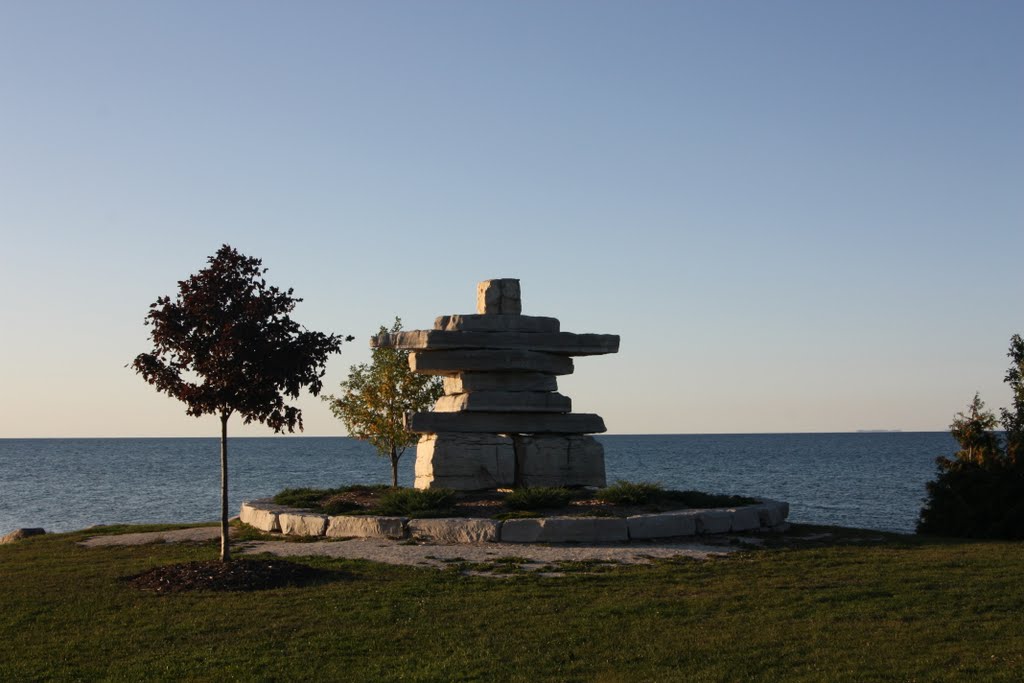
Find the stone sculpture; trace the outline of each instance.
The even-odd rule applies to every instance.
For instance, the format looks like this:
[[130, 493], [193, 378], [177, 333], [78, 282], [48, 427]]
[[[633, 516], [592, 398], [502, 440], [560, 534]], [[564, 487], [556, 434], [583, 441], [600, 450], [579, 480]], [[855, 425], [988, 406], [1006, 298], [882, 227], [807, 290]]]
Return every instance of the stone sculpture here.
[[486, 489], [515, 486], [605, 486], [604, 448], [590, 434], [606, 431], [600, 415], [571, 413], [571, 399], [557, 392], [557, 376], [574, 372], [573, 357], [618, 352], [619, 335], [561, 333], [558, 319], [523, 315], [518, 279], [490, 279], [477, 284], [477, 314], [438, 316], [433, 329], [381, 334], [371, 339], [371, 345], [408, 350], [411, 369], [419, 373], [443, 376], [445, 393], [430, 412], [407, 415], [407, 428], [422, 435], [417, 447], [415, 487], [419, 488]]

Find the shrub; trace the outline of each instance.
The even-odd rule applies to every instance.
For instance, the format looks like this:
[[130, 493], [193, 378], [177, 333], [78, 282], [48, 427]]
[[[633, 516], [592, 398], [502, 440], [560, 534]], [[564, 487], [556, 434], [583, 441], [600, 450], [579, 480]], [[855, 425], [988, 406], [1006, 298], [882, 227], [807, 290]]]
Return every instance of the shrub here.
[[756, 504], [758, 500], [753, 498], [735, 495], [711, 494], [698, 491], [690, 490], [686, 491], [671, 491], [665, 492], [665, 498], [682, 504], [690, 508], [710, 508], [737, 507]]
[[635, 483], [619, 480], [614, 484], [598, 491], [595, 496], [599, 500], [616, 505], [641, 505], [651, 503], [661, 498], [664, 492], [663, 488], [659, 483], [643, 482]]
[[928, 498], [920, 514], [917, 531], [923, 534], [935, 534], [958, 537], [1020, 539], [1024, 538], [1024, 469], [1009, 463], [997, 461], [982, 463], [961, 459], [938, 458], [937, 462], [940, 469], [937, 479], [927, 484]]
[[385, 515], [415, 517], [423, 517], [442, 516], [452, 513], [455, 500], [455, 492], [450, 489], [392, 489], [382, 495], [374, 512]]
[[995, 431], [1000, 422], [976, 394], [967, 411], [956, 414], [949, 430], [961, 448], [953, 458], [939, 457], [936, 461], [939, 470], [936, 480], [927, 484], [927, 498], [919, 516], [917, 531], [923, 534], [936, 534], [961, 537], [1024, 539], [1024, 340], [1018, 335], [1013, 335], [1008, 355], [1013, 362], [1004, 379], [1012, 391], [1012, 406], [1001, 410], [1001, 422], [1005, 431], [1002, 437]]
[[318, 511], [328, 515], [338, 515], [351, 512], [363, 510], [363, 506], [342, 494], [326, 497], [317, 507]]
[[536, 510], [562, 507], [568, 504], [573, 497], [573, 493], [569, 489], [562, 487], [535, 487], [533, 488], [520, 488], [514, 490], [505, 497], [505, 506], [512, 510]]
[[289, 488], [281, 491], [273, 497], [274, 504], [300, 508], [314, 508], [319, 507], [321, 501], [328, 497], [342, 493], [347, 489], [341, 488], [328, 489], [306, 488]]

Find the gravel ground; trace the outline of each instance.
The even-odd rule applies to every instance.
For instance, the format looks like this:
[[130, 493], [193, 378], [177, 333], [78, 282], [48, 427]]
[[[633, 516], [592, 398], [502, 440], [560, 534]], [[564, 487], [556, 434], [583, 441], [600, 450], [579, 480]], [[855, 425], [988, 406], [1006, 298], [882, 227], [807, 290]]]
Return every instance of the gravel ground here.
[[[281, 557], [322, 556], [349, 559], [359, 559], [392, 564], [441, 568], [460, 562], [488, 564], [498, 562], [515, 564], [521, 570], [546, 572], [557, 571], [560, 564], [580, 562], [603, 564], [646, 564], [658, 559], [687, 558], [701, 560], [730, 553], [741, 547], [725, 537], [713, 543], [658, 541], [611, 544], [524, 544], [516, 543], [438, 544], [382, 539], [359, 539], [300, 542], [282, 540], [242, 542], [234, 545], [236, 554], [251, 554], [266, 553]], [[140, 545], [148, 543], [201, 542], [219, 538], [219, 527], [200, 527], [185, 529], [92, 537], [79, 544], [88, 547], [127, 545]]]
[[353, 539], [345, 541], [322, 541], [307, 543], [294, 543], [271, 541], [247, 542], [238, 548], [247, 553], [269, 553], [284, 557], [316, 555], [350, 559], [360, 559], [393, 564], [442, 568], [457, 562], [492, 563], [515, 558], [514, 564], [527, 571], [557, 571], [559, 563], [590, 562], [602, 564], [647, 564], [653, 560], [683, 557], [695, 559], [703, 559], [730, 553], [737, 546], [712, 546], [695, 543], [671, 542], [616, 544], [530, 544], [508, 543], [458, 544], [433, 544], [381, 539]]
[[[121, 534], [91, 537], [78, 544], [87, 547], [141, 545], [152, 543], [201, 542], [220, 538], [220, 526], [209, 526], [163, 531]], [[229, 529], [229, 535], [233, 533], [234, 529]]]

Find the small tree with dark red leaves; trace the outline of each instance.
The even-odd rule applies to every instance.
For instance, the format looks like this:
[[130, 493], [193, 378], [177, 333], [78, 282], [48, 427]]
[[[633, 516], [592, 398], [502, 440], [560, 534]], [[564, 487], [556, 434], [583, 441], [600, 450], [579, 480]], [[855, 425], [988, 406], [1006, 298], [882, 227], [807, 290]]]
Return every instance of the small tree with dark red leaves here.
[[186, 403], [188, 416], [218, 415], [221, 423], [221, 561], [229, 561], [228, 512], [227, 422], [235, 412], [247, 423], [262, 422], [276, 432], [303, 430], [301, 409], [285, 403], [285, 397], [297, 398], [303, 386], [316, 396], [321, 391], [327, 356], [340, 351], [341, 343], [353, 338], [308, 331], [290, 318], [290, 314], [301, 299], [266, 283], [261, 260], [243, 255], [226, 244], [208, 259], [209, 266], [179, 283], [177, 297], [158, 297], [146, 317], [146, 324], [151, 327], [152, 352], [139, 354], [130, 366], [159, 391]]

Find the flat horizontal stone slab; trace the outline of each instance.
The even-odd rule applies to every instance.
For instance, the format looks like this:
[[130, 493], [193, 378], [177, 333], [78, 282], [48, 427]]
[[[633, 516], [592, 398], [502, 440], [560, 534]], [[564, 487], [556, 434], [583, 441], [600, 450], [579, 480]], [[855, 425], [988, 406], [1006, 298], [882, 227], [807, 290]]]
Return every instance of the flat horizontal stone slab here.
[[321, 536], [325, 535], [328, 522], [327, 516], [308, 512], [282, 512], [278, 516], [281, 532], [287, 535], [310, 536]]
[[531, 316], [508, 314], [454, 314], [435, 318], [434, 329], [447, 331], [486, 332], [559, 332], [561, 327], [558, 319], [549, 317]]
[[374, 516], [342, 516], [330, 516], [325, 535], [329, 537], [360, 538], [381, 538], [400, 539], [405, 538], [407, 532], [405, 526], [407, 519], [400, 517]]
[[759, 529], [761, 525], [758, 509], [752, 506], [740, 508], [731, 509], [732, 516], [731, 531], [738, 532]]
[[482, 391], [480, 392], [462, 393], [442, 396], [436, 401], [433, 411], [440, 412], [482, 411], [489, 412], [534, 412], [567, 413], [571, 412], [571, 399], [564, 395], [552, 392], [516, 392]]
[[574, 368], [572, 359], [567, 356], [520, 350], [443, 350], [441, 351], [415, 351], [409, 354], [409, 365], [414, 372], [431, 375], [451, 375], [472, 371], [495, 372], [537, 372], [555, 375], [564, 375], [571, 374]]
[[504, 391], [508, 392], [529, 391], [557, 391], [557, 379], [554, 375], [532, 372], [502, 372], [498, 373], [478, 372], [464, 372], [459, 374], [443, 377], [443, 386], [445, 394], [456, 394], [479, 391]]
[[528, 543], [546, 542], [555, 543], [574, 542], [597, 543], [620, 542], [629, 540], [627, 521], [621, 518], [593, 517], [551, 517], [545, 518], [510, 519], [505, 521], [501, 528], [501, 542]]
[[698, 510], [696, 515], [697, 525], [697, 533], [702, 534], [726, 533], [732, 530], [732, 512], [728, 510]]
[[495, 350], [501, 349], [534, 351], [569, 356], [582, 356], [615, 353], [619, 350], [620, 339], [618, 335], [598, 334], [578, 334], [566, 332], [544, 333], [518, 332], [489, 332], [417, 330], [395, 333], [382, 333], [372, 338], [371, 347], [391, 347], [403, 350], [447, 350], [472, 349]]
[[626, 518], [630, 539], [640, 540], [686, 536], [696, 535], [696, 519], [697, 513], [688, 510], [663, 513], [637, 515]]
[[789, 513], [789, 506], [788, 502], [778, 501], [766, 498], [762, 498], [759, 505], [754, 506], [758, 513], [761, 527], [776, 527], [784, 523]]
[[269, 532], [280, 532], [281, 530], [278, 519], [279, 513], [290, 511], [294, 513], [294, 509], [283, 506], [275, 505], [268, 500], [259, 500], [257, 501], [247, 501], [242, 504], [239, 517], [240, 521], [262, 531]]
[[444, 543], [475, 543], [494, 542], [498, 541], [501, 521], [477, 518], [436, 518], [434, 519], [411, 519], [408, 523], [409, 534], [413, 539]]
[[552, 413], [479, 413], [469, 412], [447, 413], [425, 412], [412, 414], [408, 417], [406, 426], [409, 431], [417, 433], [457, 432], [462, 433], [523, 434], [584, 434], [605, 432], [606, 428], [602, 418], [597, 414], [575, 413], [558, 414]]

